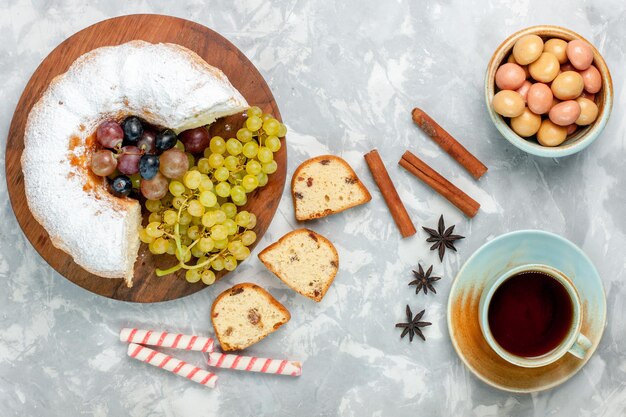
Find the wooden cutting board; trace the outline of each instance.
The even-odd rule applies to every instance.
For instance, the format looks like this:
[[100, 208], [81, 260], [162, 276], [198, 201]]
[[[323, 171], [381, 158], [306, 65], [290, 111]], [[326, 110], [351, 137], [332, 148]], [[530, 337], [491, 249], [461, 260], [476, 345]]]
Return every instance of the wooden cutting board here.
[[[251, 105], [257, 105], [280, 120], [279, 109], [267, 84], [254, 66], [234, 45], [217, 33], [199, 24], [186, 20], [169, 16], [140, 14], [113, 18], [93, 25], [71, 36], [52, 51], [43, 61], [31, 77], [17, 105], [10, 128], [6, 148], [6, 176], [11, 204], [23, 232], [41, 256], [58, 272], [67, 279], [93, 293], [119, 300], [137, 302], [156, 302], [176, 299], [207, 288], [203, 283], [190, 284], [184, 280], [183, 272], [164, 277], [155, 277], [154, 268], [171, 266], [176, 263], [174, 257], [165, 255], [153, 256], [148, 249], [143, 243], [135, 267], [134, 287], [128, 288], [122, 279], [104, 279], [89, 273], [73, 262], [70, 256], [53, 246], [47, 233], [33, 217], [26, 202], [20, 159], [23, 149], [24, 129], [29, 112], [54, 77], [64, 72], [79, 56], [97, 47], [120, 44], [138, 39], [155, 43], [162, 42], [176, 43], [194, 51], [210, 64], [221, 69]], [[255, 230], [259, 240], [271, 222], [280, 200], [286, 177], [286, 143], [283, 139], [283, 146], [275, 156], [279, 171], [270, 176], [269, 184], [249, 195], [248, 204], [243, 208], [257, 214], [258, 221]], [[211, 135], [219, 134], [226, 138], [233, 137], [243, 122], [243, 117], [239, 115], [217, 121], [211, 128]]]

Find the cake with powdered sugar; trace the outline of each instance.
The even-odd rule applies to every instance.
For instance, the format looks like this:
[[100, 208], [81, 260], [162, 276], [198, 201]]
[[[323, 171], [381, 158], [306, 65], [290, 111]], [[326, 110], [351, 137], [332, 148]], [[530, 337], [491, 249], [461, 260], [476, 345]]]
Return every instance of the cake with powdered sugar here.
[[95, 176], [89, 169], [90, 156], [94, 149], [93, 133], [100, 123], [108, 119], [120, 120], [129, 114], [139, 116], [148, 123], [169, 128], [176, 133], [209, 124], [218, 118], [244, 111], [249, 105], [220, 70], [208, 64], [194, 52], [175, 44], [153, 44], [142, 41], [133, 41], [120, 45], [95, 49], [79, 57], [65, 73], [56, 77], [30, 112], [25, 131], [22, 161], [26, 197], [33, 216], [47, 231], [53, 245], [71, 255], [76, 263], [93, 274], [108, 278], [124, 278], [128, 285], [132, 285], [133, 271], [140, 244], [138, 233], [142, 219], [140, 202], [134, 199], [112, 195], [107, 189], [106, 179]]

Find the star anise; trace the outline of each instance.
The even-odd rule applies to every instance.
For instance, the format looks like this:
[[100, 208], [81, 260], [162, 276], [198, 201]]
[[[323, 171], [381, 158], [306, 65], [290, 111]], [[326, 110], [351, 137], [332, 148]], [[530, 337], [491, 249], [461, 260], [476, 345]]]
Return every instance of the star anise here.
[[412, 271], [416, 279], [410, 282], [408, 285], [416, 285], [416, 295], [423, 289], [424, 294], [428, 294], [428, 290], [436, 294], [436, 291], [432, 284], [432, 283], [437, 281], [441, 279], [441, 277], [431, 276], [433, 266], [431, 265], [425, 273], [420, 263], [418, 265], [418, 271]]
[[403, 328], [401, 338], [408, 334], [411, 343], [415, 334], [416, 334], [420, 337], [425, 341], [426, 340], [420, 328], [423, 327], [429, 326], [433, 323], [420, 321], [426, 310], [423, 310], [417, 314], [413, 318], [412, 312], [408, 304], [406, 307], [407, 323], [397, 323], [394, 327]]
[[428, 242], [436, 242], [431, 246], [430, 250], [438, 249], [439, 258], [442, 262], [446, 248], [456, 251], [454, 244], [455, 241], [464, 238], [464, 236], [454, 235], [452, 233], [455, 227], [455, 224], [446, 229], [445, 227], [443, 215], [441, 215], [438, 224], [438, 230], [425, 227], [422, 228], [431, 236], [425, 240]]

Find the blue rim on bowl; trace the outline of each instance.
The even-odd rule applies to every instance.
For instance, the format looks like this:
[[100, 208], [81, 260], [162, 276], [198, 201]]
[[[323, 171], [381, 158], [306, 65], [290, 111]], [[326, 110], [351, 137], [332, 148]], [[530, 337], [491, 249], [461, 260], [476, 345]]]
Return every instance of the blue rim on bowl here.
[[[599, 136], [609, 120], [613, 102], [613, 87], [610, 72], [603, 58], [594, 46], [584, 38], [571, 30], [556, 26], [548, 25], [530, 27], [517, 32], [506, 39], [496, 50], [491, 59], [487, 68], [484, 91], [487, 108], [492, 121], [501, 134], [512, 144], [518, 148], [530, 154], [542, 157], [561, 157], [571, 155], [581, 151], [591, 144]], [[545, 39], [554, 37], [566, 40], [580, 39], [590, 44], [594, 53], [594, 64], [600, 72], [602, 79], [602, 89], [596, 96], [596, 103], [599, 108], [598, 117], [594, 123], [579, 130], [560, 145], [555, 147], [549, 147], [543, 146], [533, 140], [528, 140], [517, 135], [502, 117], [494, 111], [491, 104], [495, 91], [495, 73], [500, 65], [509, 55], [516, 41], [521, 37], [530, 34], [535, 34]]]

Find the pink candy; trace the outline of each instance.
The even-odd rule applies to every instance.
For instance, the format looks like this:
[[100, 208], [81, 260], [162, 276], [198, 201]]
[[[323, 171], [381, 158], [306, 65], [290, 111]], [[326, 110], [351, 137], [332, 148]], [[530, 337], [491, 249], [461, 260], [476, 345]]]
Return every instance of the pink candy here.
[[300, 376], [302, 372], [302, 367], [301, 362], [263, 358], [213, 352], [209, 354], [208, 365], [214, 367], [225, 368], [244, 371], [294, 376]]

